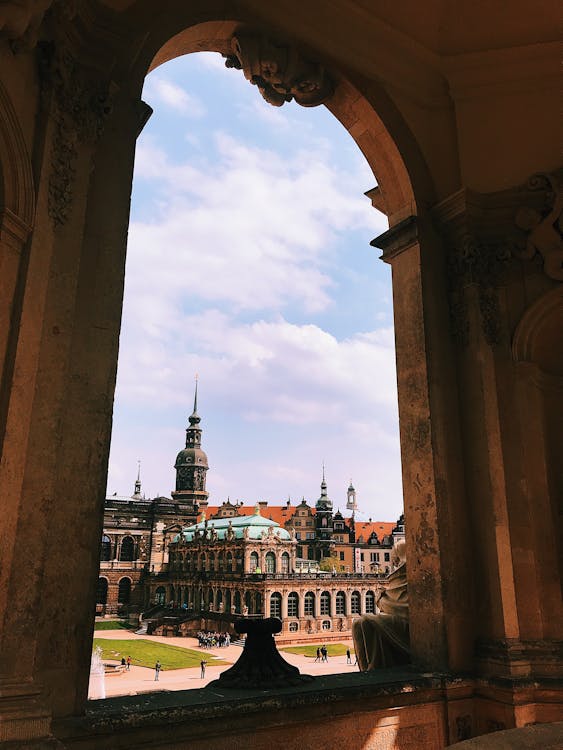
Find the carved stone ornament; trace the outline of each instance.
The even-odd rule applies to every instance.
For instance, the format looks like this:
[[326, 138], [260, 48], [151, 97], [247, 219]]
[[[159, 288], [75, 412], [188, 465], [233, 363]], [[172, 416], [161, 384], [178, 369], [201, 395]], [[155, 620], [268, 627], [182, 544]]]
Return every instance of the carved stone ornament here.
[[82, 68], [67, 50], [58, 50], [53, 43], [39, 43], [39, 70], [44, 100], [52, 100], [51, 110], [55, 125], [52, 147], [48, 210], [55, 227], [63, 225], [67, 220], [72, 202], [78, 154], [78, 144], [95, 142], [100, 136], [106, 121], [112, 110], [112, 96], [111, 85], [96, 78], [95, 74]]
[[51, 7], [56, 21], [63, 19], [72, 19], [78, 11], [84, 0], [0, 0], [0, 38], [6, 38], [10, 41], [12, 50], [16, 53], [33, 49], [37, 44], [40, 28], [46, 13]]
[[17, 51], [21, 48], [30, 48], [34, 46], [37, 40], [38, 31], [44, 15], [52, 3], [52, 0], [0, 0], [0, 36], [9, 39]]
[[563, 187], [554, 175], [539, 173], [529, 178], [527, 186], [530, 190], [547, 190], [546, 202], [547, 206], [543, 213], [534, 208], [528, 206], [520, 207], [515, 215], [515, 222], [517, 227], [527, 233], [525, 248], [516, 254], [523, 260], [532, 260], [538, 253], [542, 258], [544, 271], [547, 276], [557, 281], [563, 281]]
[[241, 35], [234, 36], [231, 43], [233, 54], [226, 57], [226, 66], [243, 70], [245, 78], [258, 87], [263, 98], [274, 106], [281, 106], [286, 102], [294, 101], [303, 106], [316, 106], [322, 104], [331, 97], [334, 91], [334, 85], [329, 75], [320, 64], [309, 62], [302, 57], [299, 51], [290, 45], [278, 43], [259, 35]]
[[468, 232], [451, 250], [448, 257], [448, 275], [451, 330], [454, 338], [461, 346], [467, 345], [469, 338], [469, 324], [467, 311], [466, 288], [471, 285], [477, 285], [482, 328], [487, 343], [491, 345], [499, 344], [501, 338], [499, 309], [497, 287], [505, 270], [510, 263], [512, 255], [510, 245], [504, 242], [486, 243]]

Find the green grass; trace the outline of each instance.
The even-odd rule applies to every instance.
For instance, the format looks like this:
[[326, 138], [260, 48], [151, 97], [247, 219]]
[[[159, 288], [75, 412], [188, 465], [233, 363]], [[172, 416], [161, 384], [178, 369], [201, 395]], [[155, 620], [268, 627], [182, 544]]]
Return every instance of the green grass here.
[[[303, 645], [302, 646], [284, 647], [280, 648], [281, 651], [302, 655], [309, 657], [315, 658], [317, 654], [316, 655], [317, 648], [320, 648], [324, 644]], [[345, 655], [348, 647], [344, 644], [340, 643], [327, 643], [326, 647], [328, 651], [328, 657]], [[353, 655], [354, 651], [351, 646], [350, 650]]]
[[209, 655], [190, 649], [142, 639], [128, 640], [117, 640], [102, 638], [95, 638], [93, 644], [94, 648], [98, 646], [102, 649], [102, 659], [119, 660], [123, 657], [131, 656], [132, 665], [153, 668], [157, 660], [161, 662], [162, 670], [180, 669], [199, 666], [202, 658], [206, 658], [208, 665], [221, 665], [230, 663], [223, 660], [214, 659]]
[[95, 630], [107, 630], [130, 629], [134, 629], [127, 621], [117, 620], [111, 620], [105, 621], [95, 621]]

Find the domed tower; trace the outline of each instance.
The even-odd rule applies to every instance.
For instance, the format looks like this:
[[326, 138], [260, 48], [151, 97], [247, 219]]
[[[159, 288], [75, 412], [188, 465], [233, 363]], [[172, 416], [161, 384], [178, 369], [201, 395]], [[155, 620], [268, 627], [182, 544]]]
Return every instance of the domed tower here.
[[323, 472], [321, 486], [321, 494], [315, 505], [316, 512], [315, 516], [316, 520], [316, 537], [317, 559], [330, 556], [334, 543], [332, 539], [333, 525], [333, 505], [327, 493], [327, 484], [325, 480], [325, 470], [323, 465]]
[[186, 439], [185, 448], [178, 453], [174, 467], [176, 471], [176, 488], [171, 494], [175, 501], [191, 506], [193, 512], [196, 516], [199, 509], [207, 507], [209, 494], [206, 490], [206, 474], [209, 467], [206, 453], [201, 449], [201, 438], [202, 430], [200, 426], [200, 418], [197, 412], [197, 391], [198, 385], [196, 380], [193, 412], [189, 418], [189, 425], [186, 431]]

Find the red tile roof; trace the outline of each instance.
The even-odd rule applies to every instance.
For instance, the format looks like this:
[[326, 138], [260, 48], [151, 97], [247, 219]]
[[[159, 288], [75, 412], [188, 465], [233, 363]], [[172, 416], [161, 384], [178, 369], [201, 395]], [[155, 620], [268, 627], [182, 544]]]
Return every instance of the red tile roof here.
[[[356, 521], [355, 526], [356, 541], [361, 536], [363, 542], [367, 542], [372, 532], [376, 533], [380, 542], [383, 541], [384, 536], [390, 535], [396, 524], [393, 522], [360, 522]], [[270, 519], [283, 526], [293, 517], [298, 505], [268, 505], [260, 508], [260, 514], [266, 518]], [[255, 514], [256, 505], [238, 505], [236, 514], [246, 516]], [[208, 506], [206, 510], [206, 518], [209, 520], [219, 512], [222, 506]], [[312, 515], [315, 515], [316, 509], [311, 507]], [[345, 522], [349, 525], [350, 519], [344, 518]], [[201, 520], [201, 513], [198, 519]]]
[[377, 535], [379, 540], [382, 543], [384, 536], [392, 534], [391, 533], [396, 524], [393, 522], [356, 522], [355, 527], [355, 534], [357, 542], [360, 536], [362, 537], [362, 541], [367, 542], [370, 536], [374, 531]]

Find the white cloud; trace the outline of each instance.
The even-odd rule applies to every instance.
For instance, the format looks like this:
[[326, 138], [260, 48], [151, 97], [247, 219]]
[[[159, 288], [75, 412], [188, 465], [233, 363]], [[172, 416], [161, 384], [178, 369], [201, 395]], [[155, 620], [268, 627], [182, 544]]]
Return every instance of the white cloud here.
[[206, 113], [206, 109], [203, 103], [200, 99], [190, 94], [180, 86], [173, 82], [160, 76], [154, 74], [148, 78], [143, 92], [143, 96], [148, 103], [156, 105], [163, 104], [180, 114], [193, 118], [202, 118]]
[[[364, 227], [367, 237], [381, 228], [381, 219], [368, 208], [362, 194], [354, 195], [350, 188], [354, 175], [342, 173], [324, 163], [321, 155], [311, 151], [297, 153], [293, 159], [286, 159], [268, 150], [249, 147], [219, 132], [216, 136], [217, 156], [212, 163], [171, 163], [165, 152], [149, 139], [144, 139], [139, 148], [136, 165], [136, 176], [151, 183], [158, 190], [159, 208], [149, 221], [133, 222], [130, 231], [130, 253], [137, 257], [128, 281], [129, 293], [135, 296], [146, 293], [148, 278], [156, 295], [160, 289], [178, 305], [185, 294], [210, 303], [229, 303], [239, 310], [276, 310], [296, 306], [299, 311], [317, 312], [331, 305], [333, 250], [338, 233]], [[150, 325], [159, 327], [158, 316]]]

